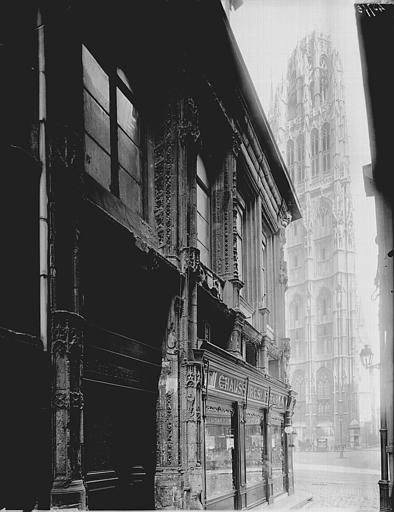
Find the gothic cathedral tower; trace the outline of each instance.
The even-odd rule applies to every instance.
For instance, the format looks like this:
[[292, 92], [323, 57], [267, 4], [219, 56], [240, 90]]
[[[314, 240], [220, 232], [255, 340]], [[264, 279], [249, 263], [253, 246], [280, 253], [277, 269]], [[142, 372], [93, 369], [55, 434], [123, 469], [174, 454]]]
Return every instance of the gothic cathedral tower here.
[[348, 147], [342, 66], [340, 57], [328, 37], [315, 32], [300, 41], [289, 59], [286, 77], [277, 88], [271, 107], [270, 122], [291, 176], [301, 204], [302, 218], [292, 223], [287, 233], [287, 259], [289, 270], [287, 301], [288, 336], [291, 340], [292, 351], [290, 369], [292, 386], [298, 393], [294, 419], [296, 442], [301, 449], [320, 446], [338, 450], [343, 446], [356, 447], [359, 443], [359, 428], [356, 368], [358, 349], [356, 341], [356, 319], [357, 315], [353, 213], [351, 197]]

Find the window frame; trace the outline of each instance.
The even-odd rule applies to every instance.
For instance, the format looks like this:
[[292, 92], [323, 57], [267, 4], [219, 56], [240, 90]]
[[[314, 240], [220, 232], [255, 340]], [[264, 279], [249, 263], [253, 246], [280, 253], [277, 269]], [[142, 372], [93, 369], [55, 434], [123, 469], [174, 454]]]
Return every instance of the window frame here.
[[[128, 174], [130, 179], [134, 180], [140, 188], [141, 199], [139, 215], [145, 220], [148, 220], [149, 213], [148, 194], [148, 155], [147, 126], [141, 114], [141, 107], [130, 84], [126, 83], [127, 79], [122, 69], [115, 65], [109, 63], [104, 59], [97, 58], [97, 54], [86, 44], [82, 42], [81, 49], [82, 71], [84, 74], [84, 68], [83, 55], [84, 49], [88, 52], [108, 78], [108, 110], [107, 112], [83, 82], [83, 88], [109, 116], [109, 132], [110, 181], [109, 190], [113, 195], [122, 200], [120, 196], [120, 166]], [[119, 124], [117, 92], [119, 90], [136, 110], [138, 114], [138, 144], [136, 144]], [[138, 152], [138, 162], [140, 178], [140, 182], [129, 174], [129, 172], [121, 165], [119, 157], [119, 139], [118, 130], [122, 130], [125, 134], [136, 147]], [[93, 137], [86, 132], [86, 123], [84, 117], [84, 132], [108, 154], [107, 150]], [[125, 205], [130, 207], [126, 202]], [[124, 78], [120, 75], [123, 74]]]
[[322, 173], [327, 175], [330, 171], [331, 166], [330, 155], [330, 126], [328, 122], [323, 124], [321, 132], [322, 144]]
[[[198, 202], [196, 199], [196, 222], [199, 215], [206, 222], [208, 226], [208, 241], [209, 245], [207, 248], [205, 245], [199, 238], [198, 229], [198, 222], [196, 226], [197, 242], [204, 246], [207, 250], [208, 256], [208, 262], [201, 261], [201, 250], [200, 253], [200, 259], [201, 263], [209, 268], [213, 267], [212, 266], [212, 221], [211, 214], [212, 216], [211, 205], [211, 184], [209, 180], [209, 176], [206, 165], [204, 159], [199, 152], [196, 156], [196, 192], [198, 195], [198, 190], [199, 188], [207, 199], [207, 208], [208, 212], [207, 219], [199, 212], [198, 206]], [[204, 183], [203, 179], [199, 176], [198, 169], [198, 159], [200, 159], [203, 165], [206, 176], [207, 183]]]

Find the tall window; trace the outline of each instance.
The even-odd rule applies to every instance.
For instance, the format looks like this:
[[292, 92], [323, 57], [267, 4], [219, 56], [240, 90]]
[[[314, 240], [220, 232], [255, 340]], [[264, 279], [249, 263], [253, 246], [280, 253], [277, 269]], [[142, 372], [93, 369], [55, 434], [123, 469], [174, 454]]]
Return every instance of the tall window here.
[[328, 173], [330, 170], [330, 127], [328, 123], [325, 123], [322, 128], [322, 163], [323, 173]]
[[103, 186], [119, 197], [128, 206], [141, 215], [145, 215], [147, 209], [144, 203], [143, 191], [144, 185], [143, 181], [146, 177], [146, 141], [140, 115], [136, 108], [130, 83], [121, 69], [108, 73], [102, 68], [90, 52], [83, 45], [82, 52], [84, 95], [85, 149], [85, 170], [91, 175]]
[[294, 174], [294, 144], [293, 140], [288, 140], [287, 145], [287, 163], [291, 178], [293, 182], [295, 177]]
[[317, 396], [318, 400], [323, 399], [329, 399], [330, 397], [331, 388], [330, 381], [330, 377], [328, 372], [325, 368], [321, 368], [317, 373]]
[[328, 97], [328, 77], [327, 60], [326, 56], [322, 55], [320, 62], [320, 85], [321, 101], [322, 103], [326, 101]]
[[318, 131], [315, 127], [311, 133], [311, 168], [312, 178], [318, 175], [319, 171], [319, 146]]
[[241, 281], [244, 281], [245, 278], [243, 253], [244, 249], [244, 231], [245, 209], [245, 204], [242, 198], [238, 197], [239, 204], [237, 206], [236, 229], [237, 243], [236, 241], [237, 249], [237, 258], [238, 276]]
[[199, 154], [197, 157], [197, 245], [200, 252], [200, 261], [206, 266], [210, 267], [211, 263], [210, 253], [211, 249], [211, 244], [210, 237], [211, 233], [210, 212], [210, 187], [205, 165]]
[[302, 116], [303, 112], [303, 100], [304, 84], [304, 80], [303, 76], [297, 78], [296, 92], [297, 104], [297, 116]]
[[331, 309], [332, 309], [331, 302], [331, 296], [330, 291], [326, 288], [322, 288], [318, 296], [317, 301], [317, 317], [318, 323], [325, 323], [330, 321]]
[[300, 183], [304, 181], [305, 173], [304, 167], [305, 163], [304, 161], [305, 159], [305, 151], [304, 136], [303, 134], [299, 134], [297, 138], [297, 182]]
[[290, 324], [291, 328], [296, 328], [301, 325], [302, 325], [303, 311], [303, 307], [302, 300], [300, 296], [301, 295], [296, 295], [290, 305]]

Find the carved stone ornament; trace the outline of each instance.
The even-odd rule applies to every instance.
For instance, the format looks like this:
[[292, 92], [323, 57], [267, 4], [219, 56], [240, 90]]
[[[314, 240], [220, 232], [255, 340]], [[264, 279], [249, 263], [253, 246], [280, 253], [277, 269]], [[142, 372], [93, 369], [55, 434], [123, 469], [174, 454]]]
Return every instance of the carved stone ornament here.
[[182, 273], [189, 271], [198, 275], [200, 274], [200, 253], [198, 248], [192, 247], [187, 247], [182, 250], [181, 258], [182, 264]]
[[233, 131], [232, 134], [232, 151], [235, 157], [238, 157], [239, 154], [241, 149], [242, 141], [240, 134], [236, 131]]
[[198, 108], [193, 98], [189, 97], [184, 102], [184, 108], [183, 119], [178, 129], [180, 143], [184, 145], [188, 139], [195, 143], [200, 139], [199, 118]]

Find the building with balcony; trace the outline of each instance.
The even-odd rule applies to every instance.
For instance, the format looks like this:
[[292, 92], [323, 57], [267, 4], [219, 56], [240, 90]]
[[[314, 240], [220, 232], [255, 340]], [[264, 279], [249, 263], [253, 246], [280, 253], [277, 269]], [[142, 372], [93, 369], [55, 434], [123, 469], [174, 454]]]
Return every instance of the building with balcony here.
[[1, 327], [2, 390], [9, 389], [3, 411], [2, 484], [1, 507], [12, 509], [52, 508], [107, 509], [245, 509], [293, 491], [291, 427], [294, 399], [288, 378], [289, 342], [285, 334], [284, 294], [287, 280], [283, 249], [285, 226], [301, 215], [293, 186], [237, 46], [220, 0], [147, 0], [121, 3], [87, 1], [35, 4], [22, 11], [8, 5], [2, 57], [9, 72], [3, 82], [5, 105], [1, 122], [5, 130], [0, 153], [3, 170], [1, 232], [4, 240]]
[[273, 100], [269, 118], [279, 146], [286, 161], [301, 204], [302, 218], [292, 223], [287, 231], [286, 255], [289, 277], [286, 299], [288, 335], [292, 342], [291, 383], [298, 394], [294, 420], [298, 447], [312, 449], [320, 438], [325, 439], [329, 449], [345, 445], [356, 448], [359, 444], [359, 418], [357, 389], [360, 345], [357, 335], [357, 300], [356, 293], [354, 232], [350, 168], [342, 66], [340, 57], [327, 36], [314, 32], [301, 40], [290, 56], [286, 76], [278, 87]]

